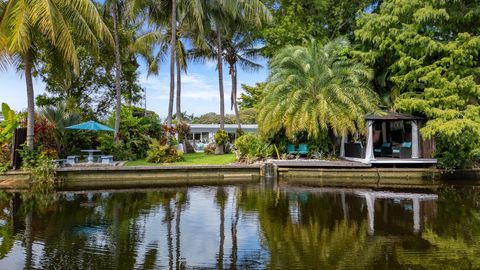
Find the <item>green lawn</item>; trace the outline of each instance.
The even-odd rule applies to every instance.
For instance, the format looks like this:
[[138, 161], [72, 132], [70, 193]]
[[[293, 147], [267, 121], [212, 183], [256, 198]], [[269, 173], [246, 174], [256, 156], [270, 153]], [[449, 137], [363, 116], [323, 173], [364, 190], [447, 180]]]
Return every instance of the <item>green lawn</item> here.
[[191, 153], [184, 155], [185, 161], [172, 163], [164, 163], [160, 164], [148, 162], [144, 159], [132, 161], [128, 161], [124, 166], [161, 166], [182, 165], [221, 165], [228, 164], [236, 162], [235, 154], [231, 153], [232, 154], [218, 155], [208, 155], [204, 153]]

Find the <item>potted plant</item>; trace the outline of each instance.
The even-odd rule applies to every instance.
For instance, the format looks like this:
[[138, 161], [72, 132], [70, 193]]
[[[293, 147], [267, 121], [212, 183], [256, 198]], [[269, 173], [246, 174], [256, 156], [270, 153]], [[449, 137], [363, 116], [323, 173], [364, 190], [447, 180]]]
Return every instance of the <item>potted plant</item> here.
[[219, 129], [214, 136], [215, 143], [216, 147], [215, 152], [216, 155], [223, 155], [225, 146], [229, 141], [229, 138], [228, 133], [224, 130], [223, 129]]

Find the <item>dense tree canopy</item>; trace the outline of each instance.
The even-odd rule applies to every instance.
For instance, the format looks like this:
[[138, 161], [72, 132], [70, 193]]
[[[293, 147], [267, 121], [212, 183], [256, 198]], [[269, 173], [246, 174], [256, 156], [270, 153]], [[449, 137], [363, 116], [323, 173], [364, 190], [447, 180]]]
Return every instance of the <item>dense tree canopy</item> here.
[[273, 22], [258, 34], [265, 40], [265, 47], [263, 52], [265, 56], [271, 57], [286, 45], [308, 45], [310, 38], [314, 38], [324, 43], [331, 39], [343, 36], [353, 37], [353, 32], [356, 26], [355, 21], [358, 12], [362, 11], [368, 8], [372, 11], [378, 4], [379, 0], [359, 0], [355, 1], [321, 0], [263, 0], [271, 10], [273, 15]]
[[[364, 14], [358, 21], [359, 28], [356, 32], [357, 39], [366, 49], [358, 55], [367, 63], [377, 67], [377, 75], [381, 73], [386, 80], [384, 86], [389, 88], [384, 90], [397, 97], [394, 105], [396, 109], [427, 117], [429, 121], [421, 131], [425, 137], [437, 139], [437, 156], [447, 163], [459, 162], [451, 165], [457, 167], [466, 164], [479, 141], [480, 135], [480, 106], [479, 102], [480, 92], [479, 80], [480, 22], [480, 9], [477, 2], [462, 1], [388, 0], [382, 3], [378, 13]], [[460, 151], [450, 151], [453, 146]]]

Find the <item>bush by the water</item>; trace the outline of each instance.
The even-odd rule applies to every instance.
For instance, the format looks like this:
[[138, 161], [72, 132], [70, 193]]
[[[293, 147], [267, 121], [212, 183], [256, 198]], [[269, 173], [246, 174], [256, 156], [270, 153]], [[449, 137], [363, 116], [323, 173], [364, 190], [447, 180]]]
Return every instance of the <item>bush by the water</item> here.
[[275, 146], [264, 142], [257, 136], [251, 133], [246, 133], [239, 137], [235, 142], [235, 148], [240, 159], [247, 162], [253, 162], [259, 159], [269, 158], [275, 154]]
[[163, 144], [156, 140], [153, 140], [151, 144], [148, 146], [150, 147], [147, 153], [147, 158], [145, 159], [149, 162], [156, 163], [170, 163], [174, 162], [183, 161], [184, 160], [183, 155], [183, 153], [178, 152], [174, 146]]

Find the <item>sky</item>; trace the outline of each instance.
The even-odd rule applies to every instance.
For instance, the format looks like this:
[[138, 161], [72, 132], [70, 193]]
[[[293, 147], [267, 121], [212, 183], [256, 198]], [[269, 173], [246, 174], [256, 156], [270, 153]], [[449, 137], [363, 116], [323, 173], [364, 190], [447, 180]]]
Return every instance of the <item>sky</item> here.
[[[215, 62], [199, 63], [189, 63], [188, 72], [182, 76], [182, 111], [198, 116], [208, 112], [215, 112], [219, 113], [219, 101], [218, 78]], [[146, 91], [147, 109], [154, 111], [159, 114], [162, 119], [166, 117], [168, 109], [169, 83], [169, 59], [167, 56], [161, 66], [159, 75], [155, 75], [147, 76], [146, 68], [141, 59], [138, 60], [141, 65], [140, 70], [139, 83]], [[0, 70], [0, 103], [5, 102], [15, 111], [25, 110], [27, 106], [25, 82], [23, 76], [11, 69], [7, 71]], [[268, 74], [266, 59], [257, 59], [257, 62], [261, 64], [263, 68], [257, 71], [251, 72], [238, 71], [238, 81], [239, 97], [241, 92], [241, 84], [253, 85], [257, 82], [261, 82], [265, 81]], [[234, 113], [230, 109], [231, 79], [228, 73], [228, 67], [224, 65], [225, 110], [228, 115]], [[45, 86], [40, 78], [34, 78], [34, 90], [36, 96], [43, 93]]]

